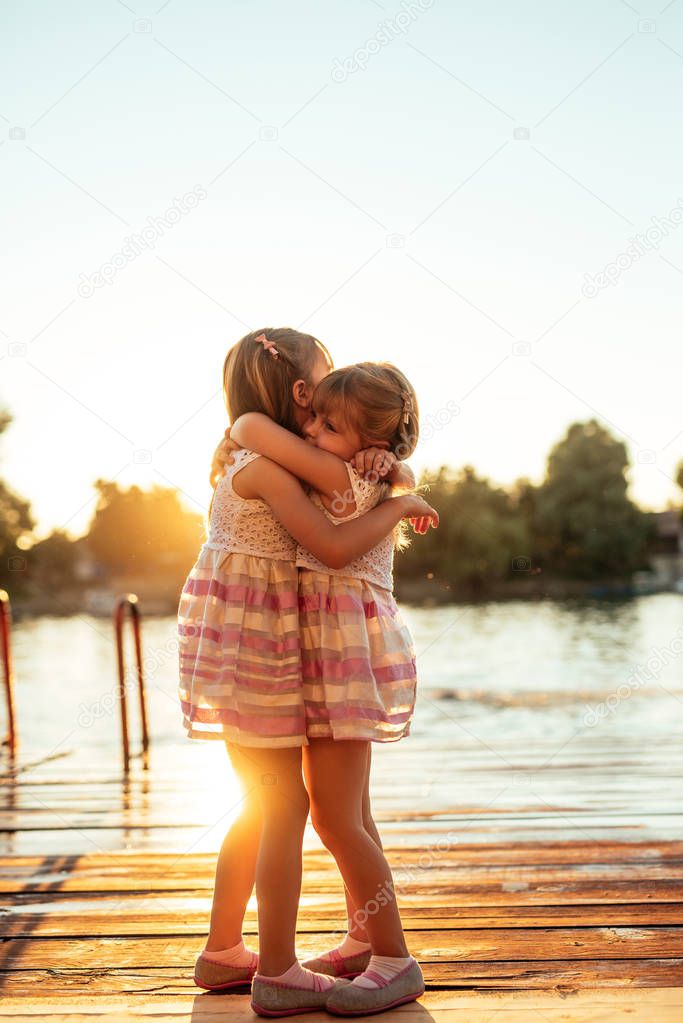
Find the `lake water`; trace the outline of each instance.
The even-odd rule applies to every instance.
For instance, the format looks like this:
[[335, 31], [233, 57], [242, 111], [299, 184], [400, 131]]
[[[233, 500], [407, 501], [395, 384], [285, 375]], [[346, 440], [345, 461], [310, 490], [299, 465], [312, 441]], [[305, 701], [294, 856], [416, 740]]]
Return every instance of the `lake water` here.
[[[572, 757], [577, 764], [612, 763], [629, 750], [635, 759], [606, 786], [604, 771], [582, 794], [585, 806], [630, 787], [638, 758], [658, 749], [680, 749], [683, 735], [683, 594], [649, 595], [625, 601], [502, 602], [434, 608], [403, 608], [418, 651], [419, 695], [411, 736], [381, 749], [375, 744], [374, 806], [378, 816], [388, 822], [409, 814], [415, 819], [456, 812], [464, 806], [480, 813], [495, 797], [497, 811], [529, 804], [531, 790], [545, 803], [558, 802], [564, 782], [558, 777], [548, 783], [548, 770]], [[107, 619], [78, 616], [67, 618], [44, 617], [16, 622], [13, 631], [20, 765], [44, 763], [31, 769], [35, 781], [101, 779], [100, 795], [121, 781], [120, 727], [113, 628]], [[230, 785], [223, 744], [187, 740], [176, 698], [177, 653], [174, 617], [144, 619], [143, 640], [153, 773], [168, 783], [148, 813], [168, 816], [168, 826], [193, 827], [206, 823], [215, 805], [217, 775], [227, 778], [219, 793], [229, 801]], [[109, 844], [135, 845], [141, 837], [113, 830]], [[36, 789], [38, 803], [36, 820], [42, 821], [50, 805], [43, 790]], [[132, 739], [137, 742], [137, 706], [131, 689]], [[204, 832], [203, 849], [217, 846], [219, 832]], [[28, 838], [12, 842], [12, 851], [24, 851], [31, 846]], [[656, 802], [659, 779], [647, 791], [647, 798]], [[82, 805], [81, 828], [86, 831], [88, 807]], [[150, 843], [163, 844], [162, 838], [149, 836]]]

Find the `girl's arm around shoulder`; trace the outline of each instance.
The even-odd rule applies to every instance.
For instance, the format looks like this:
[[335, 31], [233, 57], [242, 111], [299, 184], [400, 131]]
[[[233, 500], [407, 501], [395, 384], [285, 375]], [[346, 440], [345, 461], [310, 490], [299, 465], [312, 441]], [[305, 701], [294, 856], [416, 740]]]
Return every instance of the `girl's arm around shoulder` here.
[[348, 474], [343, 460], [336, 455], [318, 448], [290, 431], [280, 426], [261, 413], [249, 412], [238, 418], [231, 428], [229, 437], [240, 446], [254, 451], [273, 461], [312, 486], [320, 493], [331, 498], [348, 488]]
[[383, 480], [391, 484], [394, 489], [406, 491], [414, 490], [416, 483], [415, 475], [407, 463], [399, 461], [394, 452], [378, 447], [372, 447], [359, 452], [354, 456], [353, 464], [359, 475], [367, 479]]
[[340, 525], [333, 525], [307, 496], [298, 480], [289, 472], [265, 458], [261, 458], [241, 470], [239, 477], [248, 476], [249, 496], [259, 497], [267, 503], [275, 516], [295, 540], [330, 568], [340, 569], [371, 549], [389, 535], [402, 518], [423, 519], [436, 527], [438, 523], [438, 515], [424, 500], [411, 494], [388, 499], [366, 514]]
[[387, 476], [388, 481], [396, 490], [413, 491], [416, 485], [416, 480], [414, 472], [407, 463], [399, 461]]

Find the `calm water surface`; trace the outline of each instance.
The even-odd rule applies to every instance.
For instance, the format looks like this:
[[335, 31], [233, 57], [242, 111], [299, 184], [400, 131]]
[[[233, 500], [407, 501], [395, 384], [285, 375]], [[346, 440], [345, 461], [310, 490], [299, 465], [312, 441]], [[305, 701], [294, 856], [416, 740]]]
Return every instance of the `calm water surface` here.
[[[403, 612], [413, 634], [418, 654], [420, 693], [411, 736], [443, 748], [469, 734], [488, 741], [554, 739], [588, 727], [605, 737], [631, 734], [650, 742], [681, 728], [683, 721], [683, 594], [661, 594], [615, 603], [500, 602], [429, 609], [404, 607]], [[23, 756], [41, 757], [57, 749], [85, 748], [101, 756], [116, 756], [120, 741], [113, 630], [106, 619], [77, 616], [69, 618], [40, 617], [14, 624], [16, 690]], [[174, 617], [146, 618], [142, 629], [152, 737], [156, 743], [171, 747], [206, 745], [185, 739], [176, 697], [177, 660]]]
[[[630, 750], [630, 766], [610, 776], [597, 772], [581, 788], [581, 806], [599, 806], [633, 791], [633, 779], [643, 775], [640, 800], [655, 808], [662, 789], [661, 779], [636, 763], [644, 752], [679, 748], [683, 732], [683, 594], [661, 594], [617, 602], [497, 602], [436, 608], [403, 608], [417, 647], [420, 680], [418, 701], [410, 738], [375, 750], [374, 808], [385, 821], [398, 820], [402, 813], [457, 812], [461, 806], [508, 808], [532, 802], [512, 782], [499, 783], [503, 773], [560, 764], [555, 755], [570, 750], [578, 766], [615, 761], [623, 750]], [[86, 836], [89, 819], [111, 807], [113, 821], [139, 821], [141, 809], [112, 794], [121, 788], [120, 726], [113, 630], [108, 619], [76, 616], [19, 621], [14, 627], [16, 694], [20, 735], [19, 765], [44, 762], [21, 776], [37, 786], [25, 788], [22, 807], [35, 809], [36, 828], [51, 827], [47, 809]], [[235, 786], [229, 781], [223, 744], [187, 740], [176, 696], [177, 653], [174, 617], [144, 619], [143, 640], [155, 786], [144, 810], [159, 828], [216, 821], [216, 830], [198, 848], [218, 847], [226, 814], [235, 801]], [[576, 795], [559, 771], [551, 778], [547, 770], [532, 790], [539, 806], [560, 802], [564, 784], [566, 805], [576, 804]], [[54, 795], [61, 779], [91, 782], [92, 801]], [[106, 842], [135, 846], [142, 836], [126, 829]], [[17, 852], [33, 849], [28, 837], [14, 836], [10, 847]], [[135, 693], [131, 688], [132, 740], [138, 736]], [[66, 852], [64, 832], [50, 840]], [[101, 848], [103, 831], [92, 839]]]

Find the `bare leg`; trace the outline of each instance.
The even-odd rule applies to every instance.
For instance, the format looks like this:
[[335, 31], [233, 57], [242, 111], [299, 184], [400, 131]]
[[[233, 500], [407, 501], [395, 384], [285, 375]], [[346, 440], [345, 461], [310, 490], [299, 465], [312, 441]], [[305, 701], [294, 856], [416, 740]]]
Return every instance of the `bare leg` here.
[[370, 794], [370, 781], [372, 758], [372, 744], [368, 743], [367, 765], [365, 785], [364, 785], [362, 806], [363, 824], [365, 828], [380, 849], [383, 849], [382, 841], [372, 814]]
[[[362, 814], [363, 826], [378, 847], [382, 849], [382, 842], [372, 814], [369, 786], [371, 770], [372, 744], [367, 743], [367, 763], [365, 781], [362, 797]], [[358, 920], [357, 911], [360, 907], [356, 905], [348, 889], [345, 884], [345, 896], [347, 908], [348, 934], [358, 941], [369, 943], [369, 938], [366, 928]]]
[[309, 803], [301, 772], [301, 748], [263, 749], [240, 747], [240, 752], [251, 760], [256, 776], [256, 787], [260, 798], [262, 814], [261, 840], [256, 865], [256, 888], [258, 904], [259, 936], [259, 974], [267, 976], [277, 976], [285, 972], [296, 962], [295, 935], [302, 874], [302, 844]]
[[317, 739], [304, 748], [304, 766], [311, 803], [311, 814], [314, 827], [334, 857], [354, 903], [359, 909], [375, 955], [404, 958], [408, 956], [389, 865], [381, 849], [364, 827], [362, 809], [364, 788], [367, 780], [368, 760], [367, 742]]
[[238, 778], [242, 792], [242, 800], [240, 814], [234, 822], [224, 840], [218, 857], [209, 933], [206, 944], [207, 951], [216, 951], [236, 946], [242, 939], [242, 927], [247, 904], [253, 889], [261, 834], [262, 818], [261, 802], [258, 787], [260, 780], [252, 762], [237, 748], [226, 744], [233, 768]]

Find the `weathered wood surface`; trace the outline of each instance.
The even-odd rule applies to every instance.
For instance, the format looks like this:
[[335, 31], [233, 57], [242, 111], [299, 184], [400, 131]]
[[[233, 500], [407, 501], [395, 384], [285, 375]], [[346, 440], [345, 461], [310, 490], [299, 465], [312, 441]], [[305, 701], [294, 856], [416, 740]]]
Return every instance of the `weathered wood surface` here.
[[[502, 992], [428, 991], [420, 1001], [395, 1010], [394, 1019], [403, 1023], [429, 1023], [430, 1019], [442, 1023], [448, 1020], [465, 1020], [469, 1023], [518, 1023], [533, 1020], [548, 1020], [557, 1023], [680, 1023], [683, 1011], [683, 989], [625, 990], [610, 989], [601, 991], [543, 992], [506, 991]], [[146, 1002], [119, 995], [107, 1009], [101, 1001], [83, 997], [69, 1005], [68, 1010], [48, 998], [13, 1000], [5, 1003], [8, 1018], [42, 1019], [55, 1023], [92, 1023], [92, 1019], [105, 1018], [107, 1023], [117, 1023], [153, 1019], [154, 1023], [178, 1023], [186, 1020], [195, 1023], [239, 1023], [250, 1016], [247, 995], [179, 995], [171, 1000], [172, 991], [165, 989], [148, 997]], [[330, 1017], [322, 1013], [311, 1013], [305, 1018], [311, 1023], [329, 1023]], [[389, 1017], [379, 1016], [380, 1021]]]
[[[535, 843], [525, 850], [509, 843], [496, 847], [446, 846], [431, 858], [413, 847], [390, 850], [398, 878], [404, 869], [412, 879], [401, 886], [400, 896], [410, 947], [422, 963], [429, 989], [473, 989], [493, 992], [505, 989], [578, 992], [594, 988], [643, 989], [683, 988], [683, 882], [680, 877], [683, 843], [599, 844], [563, 842], [556, 847]], [[128, 853], [71, 857], [19, 857], [0, 861], [2, 882], [0, 978], [4, 1004], [23, 1007], [40, 980], [41, 996], [52, 1006], [81, 997], [113, 1007], [117, 997], [138, 998], [134, 1011], [142, 1016], [145, 1002], [158, 997], [193, 998], [192, 966], [206, 934], [214, 855]], [[297, 945], [303, 955], [331, 943], [344, 918], [340, 886], [327, 853], [309, 852]], [[582, 885], [602, 892], [607, 901], [582, 899]], [[251, 907], [244, 931], [254, 935], [256, 921]], [[557, 1019], [590, 1019], [594, 1007], [586, 1008], [587, 1015], [557, 1015]], [[644, 898], [622, 900], [636, 889]], [[494, 1009], [481, 1005], [482, 1019]], [[669, 1018], [677, 1019], [672, 1002]]]
[[[679, 992], [683, 1003], [682, 960], [608, 960], [603, 963], [589, 962], [556, 961], [551, 964], [522, 962], [472, 963], [448, 962], [423, 965], [428, 997], [439, 992], [458, 991], [462, 992], [535, 991], [538, 997], [547, 993], [562, 993], [570, 1005], [578, 993], [610, 990], [602, 999], [608, 1003], [613, 994], [631, 988], [640, 990], [638, 1002], [648, 1002], [653, 994], [668, 989]], [[40, 999], [46, 1006], [57, 1000], [86, 1000], [101, 1011], [109, 1004], [124, 998], [134, 1000], [138, 1007], [171, 995], [187, 999], [194, 995], [211, 1002], [220, 997], [215, 993], [200, 993], [192, 981], [192, 967], [115, 968], [102, 966], [51, 970], [19, 970], [8, 973], [1, 990], [0, 1009], [12, 1004], [23, 1013], [26, 1001]]]
[[[628, 1020], [638, 1023], [683, 1023], [683, 817], [677, 793], [683, 773], [683, 750], [673, 742], [653, 751], [628, 740], [620, 751], [579, 739], [564, 751], [550, 742], [522, 752], [509, 742], [492, 751], [476, 743], [459, 743], [446, 763], [442, 752], [405, 746], [398, 786], [391, 756], [376, 759], [375, 773], [377, 817], [394, 869], [409, 945], [423, 965], [428, 990], [421, 1004], [395, 1010], [412, 1023], [458, 1016], [472, 1023], [544, 1019], [588, 1023]], [[201, 799], [185, 753], [171, 763], [160, 758], [145, 775], [138, 764], [125, 782], [112, 767], [87, 765], [75, 750], [34, 763], [7, 764], [0, 780], [0, 937], [0, 1017], [79, 1021], [153, 1019], [160, 1023], [249, 1017], [248, 996], [199, 993], [192, 981], [192, 968], [207, 931], [216, 855], [236, 798], [229, 791]], [[331, 945], [344, 922], [341, 882], [332, 862], [309, 831], [297, 944], [302, 955]], [[252, 900], [244, 929], [255, 943], [256, 919]]]
[[[609, 927], [589, 928], [515, 928], [460, 929], [456, 935], [444, 930], [434, 931], [410, 930], [410, 947], [421, 963], [443, 963], [451, 960], [489, 963], [509, 960], [539, 963], [560, 960], [683, 958], [683, 927], [652, 927], [626, 928]], [[98, 937], [89, 938], [85, 949], [83, 939], [44, 938], [16, 935], [0, 947], [0, 967], [7, 969], [40, 969], [51, 970], [114, 962], [121, 968], [182, 966], [193, 963], [198, 947], [197, 937], [146, 936], [142, 938]], [[297, 947], [308, 956], [321, 947], [321, 932], [298, 934]]]
[[[2, 911], [2, 932], [5, 937], [29, 933], [33, 936], [79, 938], [85, 941], [94, 936], [140, 937], [146, 935], [204, 935], [211, 900], [172, 898], [157, 899], [135, 894], [130, 899], [114, 896], [87, 901], [75, 900], [72, 913], [67, 900], [42, 901], [38, 908], [33, 900], [27, 905], [10, 900]], [[401, 903], [404, 926], [411, 930], [451, 931], [483, 928], [604, 927], [676, 926], [683, 924], [683, 903], [578, 905], [533, 907], [522, 905], [483, 907], [450, 907], [439, 905], [413, 905], [403, 897]], [[306, 904], [299, 920], [299, 931], [317, 933], [335, 930], [339, 925], [339, 904], [329, 904], [322, 895], [319, 905]], [[245, 935], [255, 935], [257, 930], [255, 909], [247, 913], [244, 931]]]

